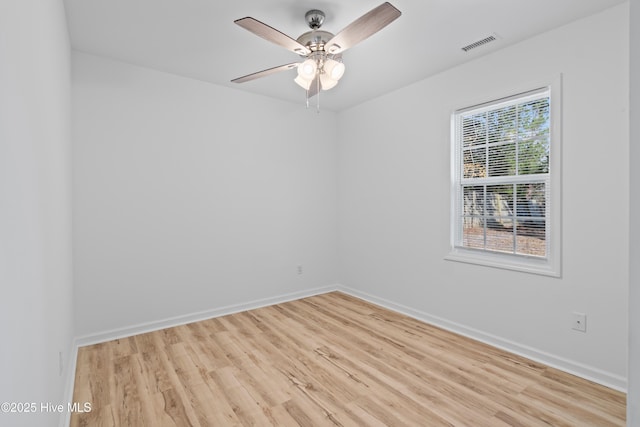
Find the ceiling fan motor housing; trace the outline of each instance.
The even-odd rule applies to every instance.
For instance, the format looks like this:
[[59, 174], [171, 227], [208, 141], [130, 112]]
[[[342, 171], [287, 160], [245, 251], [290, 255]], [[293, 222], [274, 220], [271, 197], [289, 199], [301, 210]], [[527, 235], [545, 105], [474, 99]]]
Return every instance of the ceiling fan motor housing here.
[[297, 42], [310, 49], [312, 52], [324, 50], [325, 44], [335, 36], [331, 33], [326, 31], [320, 30], [313, 30], [305, 33], [298, 37]]

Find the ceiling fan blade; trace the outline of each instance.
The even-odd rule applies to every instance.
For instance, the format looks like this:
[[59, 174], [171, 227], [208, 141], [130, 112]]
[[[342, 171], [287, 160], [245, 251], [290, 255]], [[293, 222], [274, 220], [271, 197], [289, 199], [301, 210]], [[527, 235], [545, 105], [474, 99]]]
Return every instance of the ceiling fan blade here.
[[324, 49], [331, 54], [336, 54], [344, 51], [352, 47], [376, 33], [388, 25], [400, 16], [401, 12], [388, 2], [385, 2], [354, 21], [328, 41]]
[[234, 79], [230, 81], [236, 83], [241, 83], [259, 78], [264, 77], [268, 75], [294, 68], [298, 66], [298, 63], [291, 63], [289, 64], [283, 65], [267, 69]]
[[317, 73], [315, 77], [312, 81], [307, 92], [307, 99], [311, 98], [319, 93], [319, 92], [321, 88], [321, 84], [319, 76]]
[[250, 17], [246, 17], [233, 21], [238, 25], [255, 34], [273, 43], [283, 47], [295, 53], [302, 55], [306, 55], [310, 53], [310, 50], [306, 47], [290, 37], [274, 28], [255, 19]]

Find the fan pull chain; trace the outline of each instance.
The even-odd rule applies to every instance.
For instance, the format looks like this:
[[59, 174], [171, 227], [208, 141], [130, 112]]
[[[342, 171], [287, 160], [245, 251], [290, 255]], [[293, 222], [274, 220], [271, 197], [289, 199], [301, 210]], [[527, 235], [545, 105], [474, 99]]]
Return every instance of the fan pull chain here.
[[317, 101], [317, 114], [320, 114], [320, 94], [321, 90], [320, 89], [320, 79], [319, 77], [315, 80], [317, 80], [317, 95], [316, 93]]

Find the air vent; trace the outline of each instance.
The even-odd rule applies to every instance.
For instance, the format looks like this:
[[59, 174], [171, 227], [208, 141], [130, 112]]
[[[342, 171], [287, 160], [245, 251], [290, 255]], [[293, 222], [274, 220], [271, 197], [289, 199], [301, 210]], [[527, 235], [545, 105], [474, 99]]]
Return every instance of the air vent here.
[[477, 41], [476, 41], [461, 48], [463, 51], [467, 52], [470, 50], [486, 44], [494, 41], [498, 39], [497, 38], [495, 34], [494, 34]]

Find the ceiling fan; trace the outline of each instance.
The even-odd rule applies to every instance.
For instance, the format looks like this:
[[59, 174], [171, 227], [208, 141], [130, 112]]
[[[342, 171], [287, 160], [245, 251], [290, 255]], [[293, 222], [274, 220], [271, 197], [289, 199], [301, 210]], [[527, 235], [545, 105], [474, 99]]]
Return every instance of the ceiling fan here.
[[307, 107], [310, 98], [319, 94], [321, 90], [328, 90], [334, 87], [343, 75], [346, 67], [342, 61], [342, 53], [381, 30], [400, 16], [401, 12], [387, 1], [354, 21], [336, 35], [320, 29], [324, 21], [325, 13], [319, 10], [309, 10], [304, 16], [311, 30], [294, 39], [272, 27], [251, 17], [246, 17], [233, 21], [239, 26], [269, 41], [285, 48], [305, 58], [302, 62], [295, 62], [271, 68], [243, 76], [232, 80], [232, 82], [241, 83], [270, 75], [274, 73], [297, 68], [297, 77], [293, 80], [306, 90]]

